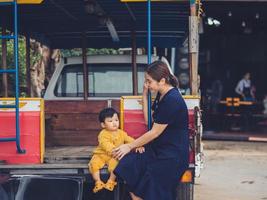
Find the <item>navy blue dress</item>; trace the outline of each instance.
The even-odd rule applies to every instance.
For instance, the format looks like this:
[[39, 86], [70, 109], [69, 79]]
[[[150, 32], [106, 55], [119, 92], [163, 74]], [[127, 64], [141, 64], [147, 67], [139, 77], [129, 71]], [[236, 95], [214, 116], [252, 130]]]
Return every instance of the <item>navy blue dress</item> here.
[[163, 98], [159, 101], [160, 95], [158, 94], [152, 107], [154, 111], [153, 115], [154, 123], [163, 124], [168, 124], [168, 125], [162, 134], [157, 138], [145, 146], [146, 150], [144, 154], [134, 153], [129, 153], [120, 161], [114, 172], [118, 178], [123, 180], [126, 184], [131, 192], [145, 200], [175, 200], [176, 196], [176, 187], [183, 172], [188, 168], [189, 148], [188, 123], [188, 112], [187, 107], [180, 93], [176, 87], [167, 92]]

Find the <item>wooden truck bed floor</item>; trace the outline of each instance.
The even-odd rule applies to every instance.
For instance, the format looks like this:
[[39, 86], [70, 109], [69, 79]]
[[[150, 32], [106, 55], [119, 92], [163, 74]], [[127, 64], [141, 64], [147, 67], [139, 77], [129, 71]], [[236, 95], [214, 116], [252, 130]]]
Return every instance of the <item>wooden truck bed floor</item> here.
[[60, 147], [46, 147], [44, 160], [44, 164], [30, 164], [12, 165], [4, 164], [0, 165], [0, 173], [6, 173], [19, 175], [44, 174], [88, 174], [88, 163], [92, 155], [93, 150], [95, 146], [62, 146]]

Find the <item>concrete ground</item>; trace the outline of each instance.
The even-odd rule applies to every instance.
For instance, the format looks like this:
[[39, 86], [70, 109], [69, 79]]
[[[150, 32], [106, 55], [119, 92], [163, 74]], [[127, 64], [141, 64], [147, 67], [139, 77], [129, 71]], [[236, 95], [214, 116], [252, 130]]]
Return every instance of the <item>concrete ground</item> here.
[[267, 200], [267, 143], [253, 142], [246, 142], [204, 141], [205, 164], [201, 174], [201, 177], [196, 179], [195, 192], [195, 200]]

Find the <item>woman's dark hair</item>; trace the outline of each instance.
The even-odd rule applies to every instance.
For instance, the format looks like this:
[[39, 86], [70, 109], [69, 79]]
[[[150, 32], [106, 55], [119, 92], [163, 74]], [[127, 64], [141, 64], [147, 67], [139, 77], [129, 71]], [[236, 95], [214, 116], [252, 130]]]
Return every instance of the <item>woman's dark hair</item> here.
[[106, 118], [110, 118], [113, 117], [114, 114], [117, 114], [119, 116], [118, 112], [114, 109], [112, 108], [106, 108], [102, 110], [101, 110], [99, 114], [99, 117], [98, 118], [101, 123], [105, 121]]
[[174, 87], [178, 87], [178, 81], [176, 77], [172, 74], [171, 74], [170, 70], [167, 65], [167, 64], [161, 61], [156, 61], [148, 65], [148, 67], [146, 71], [153, 79], [159, 82], [162, 78], [165, 78], [166, 83], [172, 85]]

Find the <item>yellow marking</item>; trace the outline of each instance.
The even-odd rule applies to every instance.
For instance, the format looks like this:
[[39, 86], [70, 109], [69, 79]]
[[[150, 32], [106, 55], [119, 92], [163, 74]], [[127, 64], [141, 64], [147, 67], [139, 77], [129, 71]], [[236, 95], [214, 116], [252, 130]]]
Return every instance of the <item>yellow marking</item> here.
[[44, 161], [45, 145], [45, 122], [44, 105], [44, 100], [42, 99], [40, 99], [40, 160], [42, 164]]
[[[4, 103], [0, 105], [6, 105], [11, 106], [15, 105], [15, 102], [9, 103], [5, 101], [2, 102]], [[19, 102], [19, 108], [23, 108], [27, 103], [28, 102]], [[1, 108], [0, 110], [13, 110], [16, 108]]]
[[184, 99], [200, 99], [200, 96], [196, 95], [186, 95], [182, 96]]
[[[151, 0], [151, 2], [183, 2], [186, 0]], [[128, 3], [141, 2], [147, 2], [147, 0], [120, 0], [120, 1], [125, 3], [130, 2]]]
[[[184, 99], [200, 99], [200, 96], [196, 95], [186, 95], [182, 96]], [[139, 95], [140, 96], [123, 96], [120, 98], [127, 99], [139, 99], [143, 97]]]
[[139, 99], [143, 97], [139, 95], [140, 96], [123, 96], [120, 98], [127, 99]]
[[[39, 4], [43, 2], [43, 0], [17, 0], [17, 3], [20, 4]], [[0, 0], [0, 2], [14, 2], [14, 0]]]
[[121, 97], [120, 102], [120, 119], [121, 129], [124, 130], [124, 115], [123, 117], [124, 113], [124, 99], [125, 98]]
[[233, 106], [237, 107], [241, 105], [253, 105], [253, 102], [249, 101], [240, 101], [240, 98], [232, 98], [228, 97], [227, 96], [226, 101], [220, 101], [221, 104], [226, 104], [226, 106]]
[[[43, 98], [19, 98], [20, 101], [33, 101], [40, 100]], [[7, 98], [0, 98], [0, 101], [13, 101], [16, 99], [14, 98], [9, 97]]]

